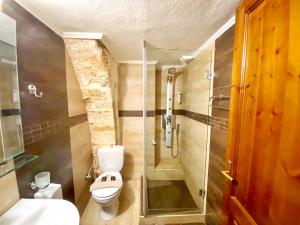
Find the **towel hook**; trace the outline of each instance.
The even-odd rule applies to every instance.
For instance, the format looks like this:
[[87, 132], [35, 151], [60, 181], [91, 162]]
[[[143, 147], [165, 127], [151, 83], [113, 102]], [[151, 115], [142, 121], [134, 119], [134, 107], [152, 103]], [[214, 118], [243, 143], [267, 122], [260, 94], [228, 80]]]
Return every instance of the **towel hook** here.
[[37, 94], [37, 89], [36, 85], [32, 84], [30, 84], [29, 83], [28, 88], [30, 94], [36, 96], [34, 97], [41, 98], [43, 96], [43, 92], [39, 92], [41, 93]]

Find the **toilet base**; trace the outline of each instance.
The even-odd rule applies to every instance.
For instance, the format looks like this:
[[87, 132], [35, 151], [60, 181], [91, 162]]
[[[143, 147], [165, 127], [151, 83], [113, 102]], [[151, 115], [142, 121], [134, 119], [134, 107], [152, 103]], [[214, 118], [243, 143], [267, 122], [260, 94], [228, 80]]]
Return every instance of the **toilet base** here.
[[103, 220], [107, 220], [105, 221], [113, 219], [117, 214], [119, 209], [119, 201], [117, 197], [111, 204], [107, 205], [100, 205], [100, 218]]

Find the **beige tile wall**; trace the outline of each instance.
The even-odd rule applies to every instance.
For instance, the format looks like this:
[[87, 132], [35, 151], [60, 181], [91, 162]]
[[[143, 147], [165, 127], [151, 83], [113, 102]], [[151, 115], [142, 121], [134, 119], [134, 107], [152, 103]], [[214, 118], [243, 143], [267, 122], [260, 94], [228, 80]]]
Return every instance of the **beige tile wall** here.
[[[174, 170], [170, 175], [169, 179], [173, 179], [178, 180], [183, 179], [183, 172], [182, 167], [180, 161], [180, 155], [176, 158], [171, 158], [171, 149], [166, 147], [163, 140], [164, 134], [163, 130], [161, 126], [162, 120], [162, 116], [160, 115], [155, 117], [156, 126], [155, 127], [155, 135], [157, 144], [156, 147], [156, 165], [160, 171], [165, 170], [165, 173], [168, 173], [170, 169]], [[168, 69], [161, 69], [156, 71], [156, 81], [155, 85], [156, 109], [166, 109], [166, 102], [167, 92], [166, 94], [167, 87], [167, 83]], [[182, 109], [182, 104], [178, 104], [176, 100], [176, 94], [178, 91], [183, 92], [183, 69], [176, 69], [176, 74], [174, 82], [174, 109]], [[174, 134], [174, 139], [173, 144], [174, 152], [178, 151], [176, 141], [176, 137]], [[179, 116], [176, 116], [176, 123], [181, 123]], [[164, 178], [168, 178], [165, 175]]]
[[[205, 190], [206, 168], [206, 159], [208, 151], [207, 146], [209, 142], [210, 131], [207, 125], [188, 118], [184, 117], [181, 126], [181, 142], [180, 146], [181, 150], [180, 158], [184, 171], [184, 179], [194, 200], [199, 208], [203, 208], [203, 198], [198, 195], [200, 189]], [[213, 71], [214, 45], [212, 45], [204, 52], [185, 67], [183, 79], [183, 108], [186, 110], [207, 115], [210, 115], [209, 98], [212, 88], [212, 80], [203, 79], [206, 71]]]
[[[170, 149], [164, 148], [162, 143], [161, 120], [161, 116], [147, 117], [146, 123], [147, 129], [146, 138], [147, 136], [146, 157], [147, 178], [155, 180], [165, 180], [167, 179], [182, 180], [184, 176], [183, 170], [180, 164], [179, 157], [173, 160], [170, 156]], [[135, 179], [140, 177], [142, 172], [143, 160], [142, 125], [143, 121], [143, 117], [120, 117], [121, 142], [125, 147], [125, 164], [122, 172], [125, 179]], [[142, 106], [143, 89], [142, 80], [142, 64], [119, 64], [119, 110], [135, 110], [142, 111]], [[147, 96], [147, 110], [165, 109], [166, 93], [166, 84], [167, 70], [155, 71], [155, 65], [148, 65]], [[182, 78], [182, 71], [178, 73], [176, 83], [176, 90], [181, 90]], [[156, 146], [152, 145], [152, 139], [156, 139], [157, 144]], [[175, 108], [180, 108], [180, 105], [176, 104]]]
[[[70, 138], [72, 161], [73, 177], [75, 197], [75, 203], [81, 213], [85, 207], [88, 202], [90, 195], [89, 190], [90, 182], [84, 178], [92, 163], [92, 149], [90, 133], [89, 126], [88, 122], [84, 122], [70, 128]], [[74, 70], [73, 66], [67, 53], [66, 55], [66, 67], [67, 87], [68, 105], [69, 117], [86, 114], [85, 104], [82, 98], [81, 92]]]
[[121, 144], [125, 146], [125, 158], [124, 165], [122, 171], [122, 176], [124, 180], [136, 179], [140, 179], [142, 172], [143, 159], [142, 140], [142, 125], [143, 117], [120, 117], [121, 140]]
[[66, 71], [67, 87], [68, 107], [69, 117], [70, 117], [82, 114], [86, 114], [85, 103], [82, 97], [81, 91], [75, 73], [74, 69], [69, 56], [66, 51]]
[[140, 64], [129, 64], [121, 63], [123, 64], [119, 64], [118, 70], [119, 86], [119, 110], [142, 110], [142, 102], [143, 90], [142, 81], [143, 83], [142, 76], [142, 65]]
[[[166, 95], [167, 83], [168, 69], [157, 69], [156, 72], [155, 95], [156, 93], [156, 109], [166, 109]], [[174, 94], [175, 94], [179, 91], [183, 92], [183, 78], [184, 76], [183, 69], [176, 69], [175, 83], [174, 90]], [[178, 104], [177, 101], [174, 101], [174, 109], [180, 109], [184, 108], [182, 104]]]
[[0, 216], [13, 205], [19, 200], [19, 192], [17, 184], [17, 180], [16, 177], [15, 172], [11, 172], [0, 179], [0, 197], [1, 201], [0, 208]]
[[[128, 179], [132, 178], [136, 178], [140, 176], [142, 171], [142, 160], [143, 156], [142, 147], [142, 123], [143, 121], [141, 117], [124, 117], [120, 118], [122, 142], [125, 146], [126, 150], [126, 155], [125, 164], [122, 175]], [[120, 110], [142, 110], [142, 65], [138, 64], [120, 64], [119, 69], [119, 102]], [[146, 157], [147, 171], [148, 178], [153, 179], [166, 179], [167, 173], [174, 176], [172, 171], [168, 170], [166, 174], [164, 170], [168, 168], [155, 169], [156, 164], [155, 157], [155, 146], [151, 144], [156, 135], [155, 132], [155, 117], [147, 117], [147, 144], [146, 148], [147, 153]], [[148, 65], [147, 97], [147, 110], [154, 111], [156, 102], [155, 93], [155, 83], [157, 78], [155, 74], [155, 65]], [[181, 173], [181, 177], [183, 177], [183, 173]]]
[[205, 182], [206, 156], [207, 150], [206, 150], [208, 135], [207, 129], [207, 125], [193, 120], [183, 116], [181, 127], [181, 137], [180, 142], [181, 152], [180, 159], [183, 166], [184, 172], [184, 178], [185, 182], [188, 187], [193, 198], [199, 208], [203, 208], [203, 198], [199, 196], [199, 189], [205, 190]]
[[156, 76], [155, 65], [151, 64], [148, 64], [147, 67], [147, 110], [155, 110], [156, 102], [156, 97], [155, 95], [156, 91], [155, 87], [156, 81], [157, 83]]
[[205, 72], [212, 70], [213, 57], [214, 51], [213, 52], [214, 47], [212, 45], [204, 52], [185, 67], [184, 71], [183, 82], [183, 109], [190, 111], [204, 114], [208, 115], [208, 108], [209, 88], [213, 86], [211, 86], [211, 80], [204, 79]]
[[[146, 136], [149, 144], [147, 147], [147, 174], [149, 179], [185, 179], [186, 182], [197, 204], [202, 207], [202, 199], [198, 195], [199, 189], [204, 189], [206, 149], [207, 139], [207, 125], [195, 121], [182, 116], [177, 116], [177, 123], [181, 123], [181, 129], [179, 138], [180, 154], [178, 158], [173, 159], [169, 148], [165, 148], [162, 140], [163, 134], [161, 127], [161, 115], [154, 118], [147, 118], [148, 132]], [[211, 62], [214, 52], [210, 50], [205, 52], [186, 67], [184, 71], [176, 70], [180, 72], [177, 74], [174, 93], [181, 90], [183, 93], [183, 103], [180, 105], [174, 102], [174, 109], [183, 109], [208, 115], [208, 101], [211, 81], [204, 79], [205, 71], [213, 68]], [[120, 117], [121, 143], [125, 146], [126, 152], [125, 165], [123, 171], [123, 177], [127, 179], [137, 178], [141, 175], [143, 154], [142, 149], [142, 117]], [[142, 110], [142, 64], [119, 64], [119, 110]], [[165, 109], [166, 101], [166, 90], [167, 70], [156, 70], [154, 77], [151, 70], [149, 70], [147, 86], [148, 88], [148, 110], [161, 109]], [[151, 144], [151, 138], [155, 137], [157, 144], [155, 150]], [[174, 146], [176, 150], [176, 137], [174, 137]]]
[[118, 103], [119, 105], [119, 96], [118, 87], [119, 89], [118, 80], [118, 64], [112, 56], [110, 52], [107, 52], [107, 56], [109, 73], [111, 86], [112, 93], [113, 107], [114, 111], [114, 115], [116, 130], [116, 141], [118, 145], [120, 142], [120, 133], [119, 120], [119, 116], [118, 112], [119, 108]]
[[[124, 166], [122, 170], [122, 175], [124, 180], [135, 179], [140, 179], [142, 171], [143, 153], [142, 146], [142, 129], [143, 117], [120, 117], [119, 119], [120, 123], [121, 143], [125, 148], [125, 159]], [[142, 85], [142, 64], [119, 64], [118, 72], [119, 86], [119, 110], [142, 110], [142, 98], [143, 94]]]
[[85, 179], [86, 174], [92, 164], [92, 149], [88, 122], [84, 122], [70, 128], [70, 135], [71, 149], [72, 159], [73, 177], [75, 197], [75, 202], [79, 209], [83, 209], [87, 203], [87, 201], [90, 195], [89, 190], [90, 184], [91, 182]]
[[[145, 157], [147, 179], [156, 179], [157, 172], [156, 169], [156, 146], [152, 144], [155, 139], [155, 130], [156, 126], [155, 121], [155, 117], [153, 116], [149, 117], [149, 115], [146, 119], [146, 134], [145, 132], [146, 139], [145, 152], [146, 150]], [[155, 108], [156, 102], [156, 90], [155, 85], [157, 81], [156, 73], [155, 69], [155, 65], [148, 64], [147, 67], [147, 100], [146, 107], [148, 111], [151, 110], [149, 111], [155, 112], [156, 106]]]

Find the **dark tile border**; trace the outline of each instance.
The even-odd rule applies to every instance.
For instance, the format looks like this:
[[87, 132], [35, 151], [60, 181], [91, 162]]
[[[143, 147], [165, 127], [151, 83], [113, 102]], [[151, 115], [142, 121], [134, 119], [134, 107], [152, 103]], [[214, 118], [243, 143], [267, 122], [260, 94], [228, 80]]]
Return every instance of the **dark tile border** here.
[[209, 125], [209, 116], [204, 114], [197, 113], [185, 110], [184, 111], [184, 115], [182, 115], [188, 118], [192, 119], [198, 122], [205, 123], [203, 124]]
[[[210, 116], [203, 114], [190, 111], [181, 109], [177, 109], [179, 110], [174, 110], [174, 114], [184, 116], [190, 119], [192, 119], [198, 122], [211, 126], [211, 127], [222, 131], [227, 132], [229, 124], [229, 120], [227, 119], [222, 118], [213, 116]], [[131, 110], [133, 111], [127, 110], [122, 110], [120, 111], [119, 112], [119, 117], [142, 117], [143, 114], [142, 110]], [[156, 109], [155, 111], [155, 115], [161, 115], [165, 114], [166, 110], [164, 109]], [[154, 116], [154, 111], [147, 111], [147, 116], [151, 117]]]
[[[143, 111], [141, 110], [120, 110], [119, 113], [119, 117], [142, 117], [143, 115]], [[150, 117], [154, 117], [155, 114], [154, 111], [147, 111], [147, 116]]]
[[[193, 112], [185, 110], [179, 109], [173, 111], [174, 115], [181, 115], [186, 117], [203, 123], [208, 124], [208, 116], [203, 114]], [[142, 117], [143, 113], [140, 109], [140, 111], [134, 110], [135, 111], [131, 111], [127, 110], [129, 111], [119, 111], [119, 116], [122, 117]], [[161, 115], [165, 114], [166, 110], [164, 109], [156, 109], [154, 114], [154, 111], [147, 111], [147, 116]]]
[[24, 145], [27, 145], [35, 143], [50, 136], [52, 136], [60, 133], [65, 129], [72, 127], [76, 125], [84, 122], [88, 120], [87, 118], [87, 114], [80, 114], [82, 115], [73, 116], [65, 119], [61, 118], [56, 119], [48, 121], [45, 121], [27, 126], [23, 127], [23, 131]]
[[21, 113], [20, 109], [2, 109], [1, 112], [1, 116], [10, 116], [17, 115], [21, 115]]
[[68, 127], [72, 127], [81, 123], [88, 121], [88, 119], [87, 114], [80, 114], [82, 115], [78, 115], [70, 117], [69, 116], [68, 123]]
[[[185, 111], [187, 110], [178, 109], [174, 109], [176, 110], [173, 110], [174, 115], [185, 115]], [[166, 113], [166, 110], [164, 109], [156, 109], [155, 111], [155, 115], [162, 115]]]
[[[82, 114], [63, 119], [59, 118], [54, 120], [48, 121], [44, 121], [40, 123], [36, 123], [25, 127], [23, 127], [24, 144], [27, 145], [35, 143], [50, 136], [58, 134], [65, 129], [69, 128], [84, 122], [88, 121], [87, 114]], [[227, 132], [229, 124], [228, 119], [218, 117], [210, 116], [185, 110], [179, 109], [181, 110], [174, 110], [174, 114], [184, 116], [188, 118], [207, 125], [211, 126], [211, 127], [222, 131]], [[140, 110], [127, 111], [123, 110], [119, 112], [119, 117], [142, 117], [142, 111]], [[163, 109], [158, 109], [154, 111], [147, 111], [147, 116], [152, 117], [156, 115], [162, 115], [167, 111]], [[20, 115], [18, 114], [12, 114], [12, 112], [8, 115]], [[17, 113], [17, 111], [13, 112]]]
[[143, 115], [143, 111], [141, 110], [120, 110], [119, 113], [119, 117], [142, 117]]

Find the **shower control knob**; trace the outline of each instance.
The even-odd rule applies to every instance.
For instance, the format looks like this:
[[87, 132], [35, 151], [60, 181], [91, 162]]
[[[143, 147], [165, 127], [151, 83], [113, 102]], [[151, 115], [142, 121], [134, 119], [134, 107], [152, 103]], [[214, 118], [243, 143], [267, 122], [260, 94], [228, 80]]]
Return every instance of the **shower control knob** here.
[[172, 121], [172, 117], [170, 116], [168, 116], [167, 119], [167, 124], [170, 125]]

